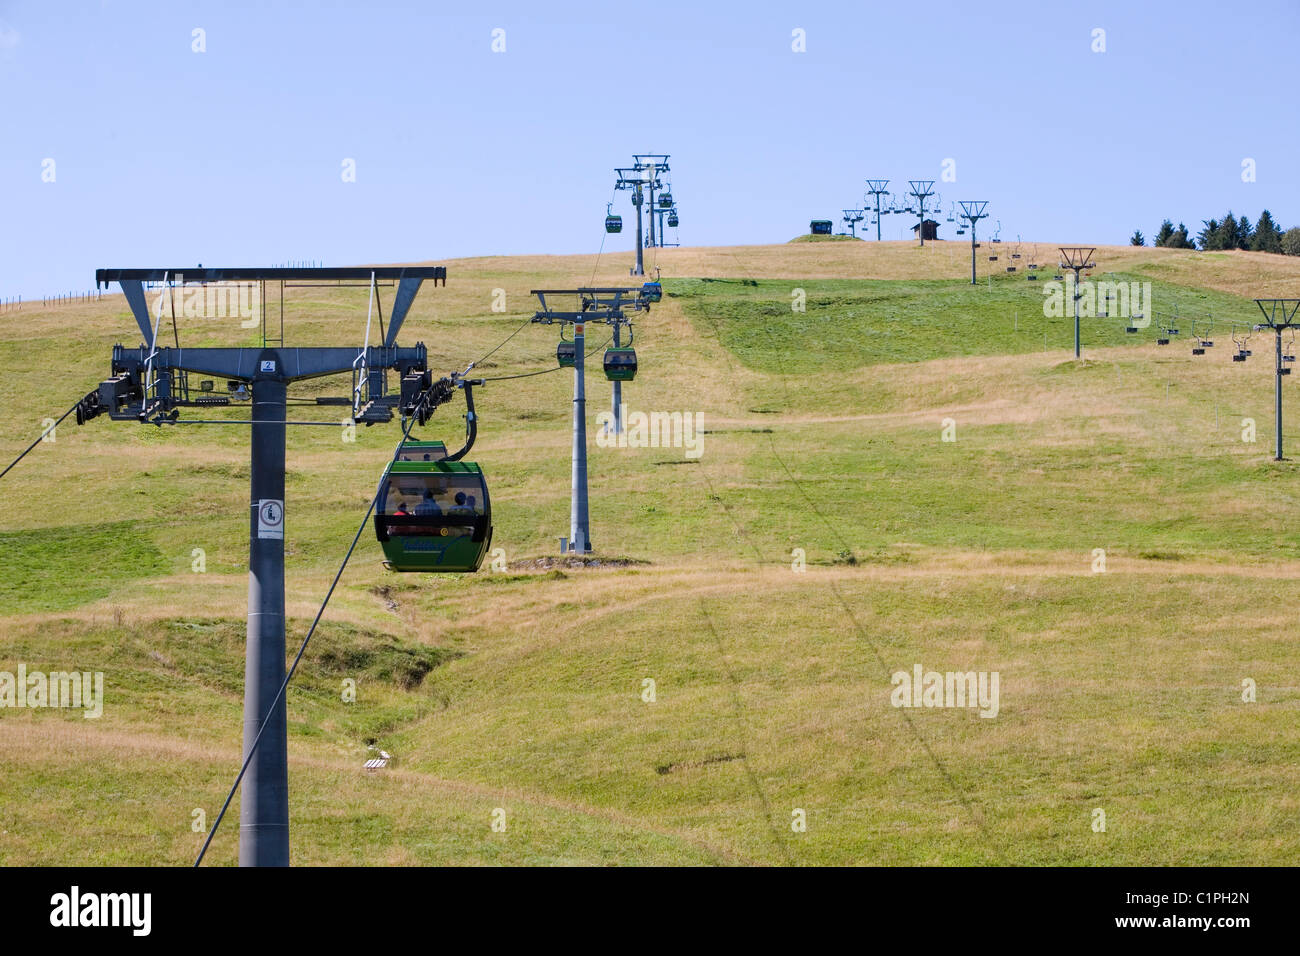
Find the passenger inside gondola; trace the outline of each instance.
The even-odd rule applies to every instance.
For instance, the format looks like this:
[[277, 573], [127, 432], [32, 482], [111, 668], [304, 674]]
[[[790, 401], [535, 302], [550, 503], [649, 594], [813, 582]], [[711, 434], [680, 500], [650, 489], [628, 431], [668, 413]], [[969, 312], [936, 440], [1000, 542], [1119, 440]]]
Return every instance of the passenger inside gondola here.
[[[431, 517], [454, 516], [472, 517], [482, 515], [483, 511], [476, 493], [480, 488], [475, 477], [416, 476], [404, 475], [390, 480], [381, 508], [382, 513], [398, 517]], [[390, 534], [399, 536], [426, 535], [443, 535], [443, 526], [433, 527], [417, 524], [391, 526]], [[456, 533], [453, 529], [460, 526], [451, 526], [446, 530]]]

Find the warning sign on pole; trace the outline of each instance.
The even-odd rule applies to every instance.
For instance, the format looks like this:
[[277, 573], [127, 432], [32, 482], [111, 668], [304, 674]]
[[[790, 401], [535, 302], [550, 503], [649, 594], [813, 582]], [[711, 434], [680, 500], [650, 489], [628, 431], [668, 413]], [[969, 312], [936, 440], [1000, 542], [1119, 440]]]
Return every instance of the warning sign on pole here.
[[258, 515], [257, 538], [262, 539], [283, 539], [284, 504], [282, 499], [260, 499], [258, 506]]

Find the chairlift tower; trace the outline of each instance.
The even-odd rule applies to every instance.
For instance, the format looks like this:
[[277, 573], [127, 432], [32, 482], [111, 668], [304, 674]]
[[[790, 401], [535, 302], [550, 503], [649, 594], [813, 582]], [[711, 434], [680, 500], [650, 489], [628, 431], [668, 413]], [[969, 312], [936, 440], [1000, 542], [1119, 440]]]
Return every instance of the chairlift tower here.
[[[574, 361], [573, 434], [571, 476], [571, 504], [569, 550], [582, 554], [591, 554], [585, 408], [585, 325], [604, 324], [613, 326], [617, 345], [619, 326], [629, 322], [623, 311], [626, 306], [638, 311], [646, 308], [643, 288], [579, 288], [562, 290], [532, 290], [540, 304], [531, 322], [552, 325], [571, 326], [573, 331]], [[621, 431], [621, 382], [615, 381], [613, 392], [615, 431]], [[555, 299], [571, 298], [576, 308], [554, 308]]]
[[[352, 373], [356, 399], [317, 400], [318, 405], [351, 405], [353, 421], [369, 425], [393, 420], [393, 408], [426, 421], [428, 408], [449, 399], [453, 386], [445, 379], [435, 384], [428, 373], [425, 344], [402, 348], [395, 342], [423, 280], [446, 284], [446, 267], [268, 268], [197, 268], [191, 269], [99, 269], [96, 274], [97, 287], [118, 282], [144, 339], [136, 350], [114, 345], [111, 358], [112, 376], [78, 403], [76, 417], [79, 425], [104, 413], [114, 420], [160, 425], [177, 423], [182, 407], [215, 408], [251, 397], [250, 434], [249, 573], [244, 712], [244, 759], [249, 763], [241, 785], [239, 860], [241, 866], [286, 866], [290, 863], [286, 702], [280, 690], [285, 674], [285, 470], [288, 385], [305, 379]], [[145, 295], [146, 283], [274, 282], [365, 282], [373, 295], [379, 281], [397, 283], [387, 330], [381, 326], [378, 346], [366, 342], [363, 347], [284, 347], [283, 338], [268, 340], [262, 295], [262, 344], [257, 347], [213, 348], [161, 347], [158, 335], [163, 316], [153, 325]], [[229, 395], [218, 395], [206, 381], [196, 393], [190, 386], [190, 373], [226, 381]], [[385, 386], [388, 370], [401, 375], [401, 395], [387, 394]]]
[[1297, 325], [1297, 314], [1300, 310], [1300, 299], [1255, 299], [1265, 318], [1265, 322], [1256, 327], [1260, 329], [1271, 329], [1275, 334], [1275, 461], [1283, 461], [1283, 433], [1282, 378], [1292, 372], [1289, 362], [1295, 362], [1295, 354], [1284, 354], [1282, 343], [1282, 330], [1292, 330], [1292, 339]]
[[1059, 247], [1063, 258], [1059, 266], [1063, 269], [1068, 268], [1074, 272], [1073, 296], [1074, 304], [1074, 350], [1076, 360], [1081, 357], [1080, 317], [1079, 302], [1082, 296], [1079, 290], [1079, 276], [1082, 271], [1095, 269], [1095, 263], [1090, 260], [1096, 248], [1078, 247]]
[[[670, 174], [669, 154], [634, 154], [634, 169], [643, 176], [649, 196], [649, 207], [651, 212], [647, 247], [663, 247], [662, 215], [656, 202], [655, 193], [664, 186], [659, 174]], [[659, 229], [656, 234], [656, 215], [660, 215]], [[663, 213], [668, 212], [665, 206]]]
[[976, 225], [979, 220], [988, 216], [985, 211], [988, 201], [959, 201], [962, 211], [960, 218], [969, 222], [971, 234], [971, 285], [977, 284], [976, 267], [976, 251], [978, 247], [976, 240]]
[[877, 240], [881, 241], [881, 197], [889, 195], [887, 188], [889, 180], [876, 180], [868, 179], [866, 181], [868, 188], [866, 194], [874, 197], [876, 217], [875, 222], [877, 226]]
[[918, 205], [920, 247], [924, 247], [925, 215], [925, 199], [933, 194], [931, 188], [935, 181], [908, 181], [911, 188], [910, 195], [916, 198]]
[[630, 190], [632, 194], [632, 202], [636, 211], [636, 260], [632, 275], [644, 276], [643, 249], [643, 217], [642, 210], [645, 200], [645, 189], [647, 184], [637, 168], [616, 168], [616, 190]]
[[863, 209], [844, 209], [843, 212], [842, 220], [850, 230], [851, 235], [856, 239], [856, 224], [865, 218]]

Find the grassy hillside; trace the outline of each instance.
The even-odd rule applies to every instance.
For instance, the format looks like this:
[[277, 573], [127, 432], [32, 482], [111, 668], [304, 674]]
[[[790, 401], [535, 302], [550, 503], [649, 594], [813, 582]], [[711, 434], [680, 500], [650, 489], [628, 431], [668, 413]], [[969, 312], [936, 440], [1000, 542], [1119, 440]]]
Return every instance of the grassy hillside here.
[[[288, 696], [295, 863], [839, 863], [1280, 864], [1294, 862], [1300, 739], [1292, 598], [1300, 582], [1297, 465], [1271, 461], [1273, 373], [1261, 338], [1250, 363], [1231, 363], [1228, 338], [1195, 360], [1185, 336], [1164, 348], [1115, 319], [1085, 319], [1083, 363], [1071, 359], [1072, 323], [1043, 317], [1041, 289], [981, 258], [979, 284], [970, 286], [968, 244], [832, 243], [658, 251], [666, 296], [636, 327], [641, 374], [623, 393], [633, 409], [701, 412], [706, 433], [700, 459], [671, 448], [590, 448], [593, 543], [601, 565], [545, 567], [567, 529], [571, 378], [562, 372], [492, 383], [475, 393], [482, 423], [475, 455], [491, 479], [496, 535], [510, 569], [453, 579], [390, 574], [367, 531]], [[0, 668], [103, 670], [105, 714], [0, 709], [0, 863], [189, 863], [201, 842], [192, 811], [214, 816], [238, 766], [247, 572], [247, 432], [240, 426], [145, 427], [99, 419], [79, 429], [68, 422], [3, 480], [0, 535]], [[347, 547], [399, 431], [381, 425], [345, 444], [333, 428], [290, 429], [287, 482], [289, 643], [296, 649]], [[3, 315], [0, 454], [11, 457], [107, 372], [110, 345], [139, 337], [120, 295], [94, 304]], [[447, 287], [422, 291], [401, 338], [427, 343], [435, 370], [462, 369], [516, 331], [532, 311], [529, 288], [626, 282], [630, 255], [452, 260]], [[1153, 283], [1156, 310], [1254, 322], [1253, 295], [1300, 295], [1300, 261], [1273, 255], [1099, 248], [1097, 271]], [[1001, 713], [891, 707], [891, 672], [924, 668], [1000, 672]], [[315, 289], [286, 294], [289, 344], [360, 343], [366, 290]], [[554, 365], [555, 331], [528, 326], [477, 368], [498, 378]], [[247, 344], [249, 332], [219, 320], [181, 319], [182, 344]], [[455, 442], [463, 429], [457, 407], [439, 410], [425, 434]], [[236, 861], [237, 813], [213, 842], [212, 864]], [[1287, 442], [1300, 455], [1300, 404], [1287, 383]], [[394, 754], [388, 771], [363, 772], [369, 745]], [[608, 385], [592, 376], [588, 415], [608, 406]], [[343, 394], [348, 383], [312, 382], [294, 395]], [[357, 681], [356, 703], [340, 699], [344, 679]], [[294, 409], [295, 417], [332, 417], [337, 410]], [[1257, 702], [1242, 702], [1244, 679], [1258, 684]], [[1092, 831], [1094, 809], [1106, 810], [1107, 832]], [[494, 809], [506, 811], [507, 831], [492, 832]], [[1245, 418], [1257, 423], [1258, 441], [1242, 441]], [[807, 832], [791, 830], [794, 810], [806, 812]]]

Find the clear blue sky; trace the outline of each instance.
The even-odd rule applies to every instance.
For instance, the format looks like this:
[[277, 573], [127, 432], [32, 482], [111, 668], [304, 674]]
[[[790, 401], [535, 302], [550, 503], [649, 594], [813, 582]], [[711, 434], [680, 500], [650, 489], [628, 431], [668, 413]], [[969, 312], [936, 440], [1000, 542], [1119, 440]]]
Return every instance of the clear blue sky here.
[[[627, 3], [162, 2], [0, 0], [0, 296], [90, 287], [99, 266], [254, 265], [313, 258], [334, 265], [495, 254], [595, 252], [616, 167], [637, 151], [670, 152], [684, 244], [779, 243], [861, 201], [865, 177], [941, 179], [943, 159], [955, 159], [957, 183], [939, 183], [946, 199], [986, 198], [1005, 238], [1122, 243], [1138, 227], [1150, 238], [1165, 215], [1192, 226], [1229, 208], [1254, 220], [1265, 207], [1285, 226], [1300, 224], [1295, 54], [1300, 15], [1296, 0], [1052, 3], [699, 2]], [[1241, 162], [1256, 160], [1257, 182], [1242, 183]], [[356, 160], [357, 182], [341, 181], [343, 159]], [[505, 29], [506, 52], [491, 52], [493, 28]], [[206, 30], [206, 53], [191, 52], [195, 27]], [[791, 52], [795, 28], [806, 30], [806, 53]], [[1092, 53], [1094, 27], [1105, 29], [1106, 52]], [[46, 158], [55, 160], [53, 184], [40, 179]], [[627, 229], [606, 248], [631, 249]], [[903, 217], [888, 218], [892, 238], [900, 238]], [[627, 192], [617, 206], [628, 220]]]

